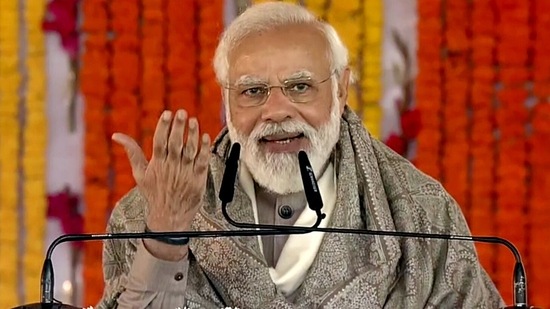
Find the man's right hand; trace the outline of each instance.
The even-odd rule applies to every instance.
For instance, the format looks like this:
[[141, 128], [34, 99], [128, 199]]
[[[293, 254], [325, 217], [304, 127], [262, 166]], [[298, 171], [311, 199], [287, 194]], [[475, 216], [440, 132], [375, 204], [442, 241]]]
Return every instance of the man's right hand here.
[[[164, 111], [159, 120], [154, 134], [152, 159], [148, 162], [143, 151], [135, 140], [123, 133], [114, 133], [112, 139], [124, 147], [130, 162], [134, 179], [140, 192], [146, 199], [148, 203], [148, 209], [146, 223], [151, 231], [188, 231], [199, 208], [205, 191], [210, 153], [210, 138], [208, 134], [203, 134], [199, 143], [199, 126], [196, 118], [192, 118], [187, 121], [187, 113], [183, 110], [178, 110], [173, 118], [171, 111]], [[147, 239], [143, 241], [148, 251], [157, 258], [168, 260], [180, 260], [187, 255], [188, 246], [177, 246], [165, 244], [151, 239]], [[187, 131], [187, 138], [184, 143], [184, 136]]]

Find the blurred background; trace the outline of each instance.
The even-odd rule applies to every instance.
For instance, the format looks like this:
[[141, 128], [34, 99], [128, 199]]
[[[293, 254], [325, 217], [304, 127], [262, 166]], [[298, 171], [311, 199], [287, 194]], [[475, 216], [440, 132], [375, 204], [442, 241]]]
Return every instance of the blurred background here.
[[[103, 232], [115, 202], [135, 185], [124, 151], [110, 142], [112, 132], [122, 131], [138, 139], [149, 154], [155, 124], [161, 110], [183, 108], [199, 118], [202, 129], [215, 136], [223, 124], [220, 92], [210, 63], [221, 31], [252, 1], [216, 0], [0, 0], [0, 308], [39, 300], [39, 277], [46, 247], [63, 233]], [[544, 0], [345, 0], [305, 0], [292, 2], [306, 6], [336, 28], [349, 50], [357, 82], [351, 86], [349, 105], [362, 117], [369, 131], [434, 178], [440, 180], [461, 206], [474, 235], [496, 235], [512, 241], [521, 251], [528, 273], [531, 304], [550, 308], [550, 282], [546, 275], [550, 262], [550, 153], [546, 148], [550, 142], [550, 1]], [[63, 244], [54, 252], [55, 297], [65, 303], [83, 306], [95, 305], [102, 293], [101, 242]], [[511, 303], [513, 256], [506, 248], [484, 244], [477, 246], [481, 261], [507, 302]]]

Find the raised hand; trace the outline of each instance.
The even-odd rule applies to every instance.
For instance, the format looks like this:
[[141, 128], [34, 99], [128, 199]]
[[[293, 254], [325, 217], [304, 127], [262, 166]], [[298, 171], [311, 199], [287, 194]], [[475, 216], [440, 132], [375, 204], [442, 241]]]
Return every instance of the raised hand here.
[[[148, 162], [143, 151], [134, 139], [122, 133], [115, 133], [112, 138], [116, 142], [123, 146], [129, 159], [138, 189], [148, 202], [148, 210], [146, 220], [147, 226], [153, 231], [181, 231], [188, 230], [199, 208], [204, 194], [210, 154], [210, 138], [207, 134], [203, 134], [199, 142], [199, 126], [196, 118], [192, 118], [187, 121], [187, 113], [183, 110], [178, 110], [173, 118], [170, 111], [164, 111], [159, 120], [154, 134], [152, 159]], [[163, 259], [173, 260], [184, 257], [187, 251], [187, 246], [172, 246], [152, 240], [144, 240], [145, 245], [152, 254]], [[184, 143], [184, 137], [187, 132], [187, 138]]]

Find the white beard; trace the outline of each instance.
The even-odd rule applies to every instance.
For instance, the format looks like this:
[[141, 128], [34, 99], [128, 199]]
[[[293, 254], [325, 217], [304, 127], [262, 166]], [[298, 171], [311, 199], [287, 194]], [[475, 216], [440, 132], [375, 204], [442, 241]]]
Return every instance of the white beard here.
[[252, 131], [248, 137], [237, 131], [227, 111], [228, 129], [230, 139], [241, 144], [241, 160], [246, 166], [252, 177], [260, 186], [277, 194], [288, 194], [303, 191], [303, 187], [300, 172], [297, 153], [266, 153], [261, 150], [259, 141], [262, 137], [273, 134], [278, 134], [302, 132], [311, 146], [307, 149], [303, 149], [307, 154], [316, 176], [318, 178], [339, 139], [340, 131], [340, 116], [339, 101], [337, 97], [337, 83], [334, 83], [336, 87], [333, 87], [333, 101], [329, 120], [320, 126], [318, 130], [306, 123], [294, 120], [290, 120], [280, 123], [262, 123]]

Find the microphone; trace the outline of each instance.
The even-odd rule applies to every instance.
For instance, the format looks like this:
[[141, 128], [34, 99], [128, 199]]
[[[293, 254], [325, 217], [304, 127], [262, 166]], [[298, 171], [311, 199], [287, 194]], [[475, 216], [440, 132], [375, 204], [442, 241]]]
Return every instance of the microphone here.
[[234, 143], [231, 147], [230, 153], [226, 161], [226, 165], [223, 176], [219, 194], [219, 199], [224, 203], [230, 203], [233, 199], [234, 195], [236, 178], [238, 170], [238, 166], [241, 147], [239, 143]]

